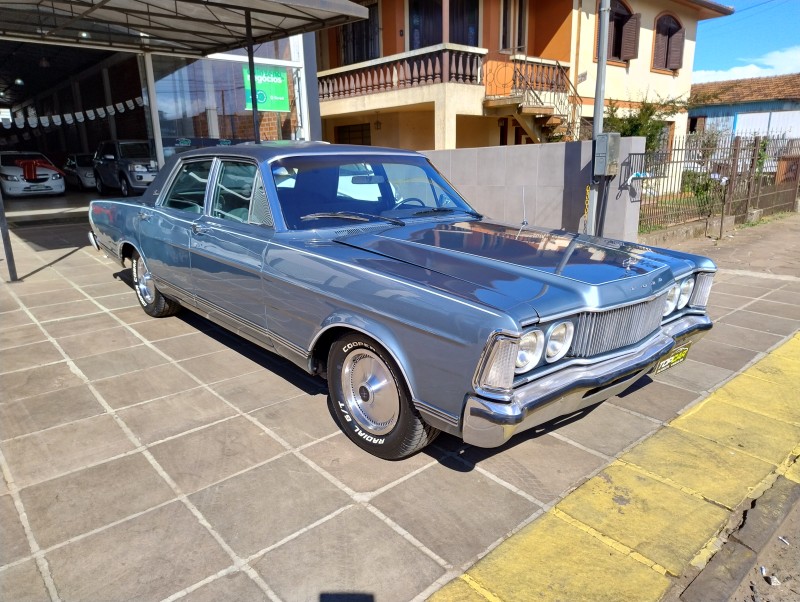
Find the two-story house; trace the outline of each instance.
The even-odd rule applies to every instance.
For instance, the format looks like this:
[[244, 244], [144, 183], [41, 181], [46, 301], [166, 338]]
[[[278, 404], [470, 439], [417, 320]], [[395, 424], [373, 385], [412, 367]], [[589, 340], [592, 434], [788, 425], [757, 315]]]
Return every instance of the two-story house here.
[[[599, 32], [599, 0], [359, 0], [369, 11], [369, 19], [317, 33], [319, 92], [324, 139], [331, 141], [420, 149], [443, 149], [527, 143], [559, 139], [576, 139], [593, 116]], [[606, 96], [624, 107], [646, 98], [689, 95], [697, 22], [731, 14], [734, 9], [706, 0], [611, 0]], [[686, 133], [685, 113], [670, 124], [676, 136]]]

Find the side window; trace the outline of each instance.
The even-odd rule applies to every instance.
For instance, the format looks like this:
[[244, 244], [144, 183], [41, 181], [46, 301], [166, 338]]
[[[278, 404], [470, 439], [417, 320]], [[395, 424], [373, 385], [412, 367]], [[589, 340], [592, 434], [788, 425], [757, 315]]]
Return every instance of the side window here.
[[213, 160], [200, 161], [188, 162], [182, 165], [163, 200], [162, 206], [195, 214], [201, 214], [203, 209], [206, 187]]
[[272, 222], [266, 200], [266, 196], [257, 165], [249, 162], [229, 160], [223, 160], [220, 170], [212, 195], [211, 216], [233, 221], [242, 222], [252, 221], [270, 226]]

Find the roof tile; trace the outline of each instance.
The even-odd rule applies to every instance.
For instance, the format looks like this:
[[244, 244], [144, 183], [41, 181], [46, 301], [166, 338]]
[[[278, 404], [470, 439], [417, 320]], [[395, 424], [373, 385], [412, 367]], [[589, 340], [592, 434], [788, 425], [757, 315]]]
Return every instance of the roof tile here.
[[714, 97], [703, 105], [722, 105], [774, 100], [800, 100], [800, 73], [768, 77], [732, 80], [694, 84], [691, 88], [692, 97], [699, 95]]

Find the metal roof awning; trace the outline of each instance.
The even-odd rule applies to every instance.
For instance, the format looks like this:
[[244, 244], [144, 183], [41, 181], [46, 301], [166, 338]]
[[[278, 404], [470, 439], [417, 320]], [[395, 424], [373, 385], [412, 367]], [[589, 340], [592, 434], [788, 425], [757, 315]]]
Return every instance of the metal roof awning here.
[[347, 0], [224, 0], [47, 0], [19, 0], [0, 4], [0, 36], [6, 39], [45, 44], [60, 44], [80, 47], [195, 56], [202, 56], [245, 46], [248, 42], [247, 20], [252, 30], [252, 42], [256, 44], [335, 26], [368, 17], [368, 8]]

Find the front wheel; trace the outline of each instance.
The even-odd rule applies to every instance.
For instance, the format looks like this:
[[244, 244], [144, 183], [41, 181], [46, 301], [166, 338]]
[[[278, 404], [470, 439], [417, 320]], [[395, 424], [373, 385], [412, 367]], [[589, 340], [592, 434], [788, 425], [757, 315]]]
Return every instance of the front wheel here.
[[134, 251], [131, 258], [134, 287], [137, 298], [145, 313], [153, 317], [165, 317], [173, 315], [180, 309], [180, 305], [174, 301], [163, 296], [157, 288], [150, 272], [138, 252]]
[[105, 195], [107, 191], [106, 186], [105, 186], [99, 173], [95, 171], [95, 186], [96, 190], [99, 195]]
[[131, 192], [129, 183], [126, 176], [120, 173], [119, 181], [121, 196], [126, 197], [130, 196]]
[[349, 334], [338, 339], [330, 349], [327, 369], [330, 398], [335, 416], [345, 434], [361, 448], [376, 456], [391, 460], [404, 458], [423, 448], [437, 436], [439, 431], [424, 422], [414, 407], [399, 370], [390, 356], [374, 342], [359, 334]]

